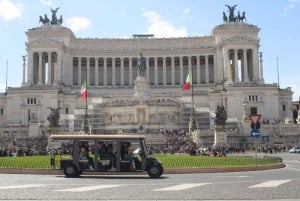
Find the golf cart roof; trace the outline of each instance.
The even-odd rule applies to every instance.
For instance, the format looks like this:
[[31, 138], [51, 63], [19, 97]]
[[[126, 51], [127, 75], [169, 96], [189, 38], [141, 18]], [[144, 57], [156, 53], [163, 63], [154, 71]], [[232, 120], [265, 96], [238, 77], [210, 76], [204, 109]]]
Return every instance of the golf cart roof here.
[[85, 134], [63, 134], [61, 135], [52, 135], [49, 137], [53, 140], [70, 140], [74, 139], [81, 140], [117, 140], [121, 141], [125, 140], [129, 141], [134, 140], [145, 139], [145, 137], [144, 135], [126, 134], [108, 134], [110, 135], [96, 134], [91, 135]]

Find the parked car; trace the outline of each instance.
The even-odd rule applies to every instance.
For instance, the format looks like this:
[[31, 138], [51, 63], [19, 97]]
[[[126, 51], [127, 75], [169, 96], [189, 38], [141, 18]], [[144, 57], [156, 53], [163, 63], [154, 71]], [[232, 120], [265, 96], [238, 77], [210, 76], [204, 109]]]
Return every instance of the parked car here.
[[300, 145], [299, 145], [292, 147], [289, 151], [289, 153], [300, 153]]

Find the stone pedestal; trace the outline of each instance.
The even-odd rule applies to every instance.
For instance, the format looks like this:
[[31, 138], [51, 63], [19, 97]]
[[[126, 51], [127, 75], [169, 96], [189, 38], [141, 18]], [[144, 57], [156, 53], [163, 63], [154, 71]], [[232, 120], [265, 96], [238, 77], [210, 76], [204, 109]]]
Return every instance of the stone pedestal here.
[[219, 146], [227, 146], [227, 133], [223, 128], [223, 126], [216, 125], [215, 128], [214, 139], [214, 143], [213, 145], [214, 147]]
[[134, 97], [137, 99], [141, 100], [145, 100], [149, 99], [150, 95], [150, 88], [148, 80], [143, 76], [139, 76], [135, 79], [134, 84]]
[[28, 137], [36, 137], [40, 136], [39, 134], [41, 133], [40, 124], [41, 123], [29, 123], [28, 132]]

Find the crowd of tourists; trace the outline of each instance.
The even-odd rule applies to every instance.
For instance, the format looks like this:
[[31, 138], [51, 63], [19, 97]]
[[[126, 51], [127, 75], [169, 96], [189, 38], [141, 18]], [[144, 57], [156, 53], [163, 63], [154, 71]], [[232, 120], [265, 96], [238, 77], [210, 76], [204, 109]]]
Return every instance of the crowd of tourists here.
[[160, 131], [160, 135], [162, 136], [164, 144], [161, 146], [151, 146], [150, 148], [150, 152], [155, 153], [167, 154], [184, 153], [190, 153], [193, 147], [197, 146], [196, 145], [193, 141], [191, 136], [190, 136], [188, 131], [184, 129], [178, 129], [180, 130], [174, 129], [165, 129]]

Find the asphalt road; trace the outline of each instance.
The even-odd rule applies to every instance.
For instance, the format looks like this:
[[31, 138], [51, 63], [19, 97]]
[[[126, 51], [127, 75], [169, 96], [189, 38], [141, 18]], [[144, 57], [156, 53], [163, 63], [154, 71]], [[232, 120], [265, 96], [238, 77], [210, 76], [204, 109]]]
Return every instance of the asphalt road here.
[[287, 166], [285, 168], [261, 171], [218, 173], [184, 174], [165, 174], [161, 179], [150, 179], [147, 175], [127, 176], [96, 175], [96, 176], [87, 175], [80, 178], [66, 178], [61, 175], [0, 174], [0, 200], [76, 200], [153, 200], [191, 200], [278, 200], [296, 200], [300, 200], [300, 154], [287, 154], [277, 154], [283, 157], [284, 162]]

